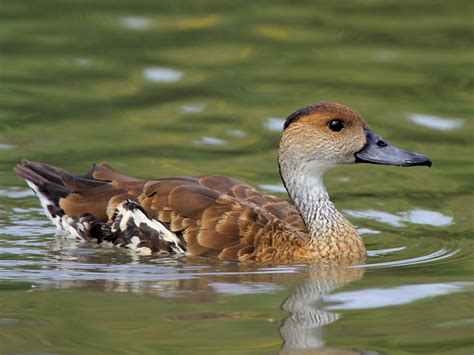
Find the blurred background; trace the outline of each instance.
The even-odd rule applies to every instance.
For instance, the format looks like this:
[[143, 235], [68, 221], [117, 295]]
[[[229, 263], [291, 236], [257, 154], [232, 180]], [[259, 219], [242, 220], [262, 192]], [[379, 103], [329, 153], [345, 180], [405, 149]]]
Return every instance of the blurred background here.
[[[357, 109], [377, 132], [394, 144], [430, 156], [434, 167], [405, 169], [375, 166], [342, 167], [328, 174], [327, 187], [336, 204], [359, 228], [371, 253], [365, 275], [325, 276], [321, 279], [337, 279], [340, 286], [354, 279], [340, 298], [334, 291], [327, 302], [342, 302], [343, 318], [311, 326], [308, 332], [314, 339], [323, 325], [328, 325], [324, 341], [308, 342], [306, 349], [367, 349], [376, 352], [415, 353], [472, 353], [472, 286], [473, 168], [473, 5], [472, 1], [374, 0], [340, 1], [225, 1], [221, 0], [99, 1], [25, 1], [3, 0], [0, 6], [0, 304], [0, 352], [109, 352], [120, 346], [124, 353], [158, 351], [165, 353], [228, 351], [255, 353], [274, 353], [285, 343], [284, 320], [290, 311], [279, 306], [309, 272], [304, 266], [251, 268], [233, 264], [224, 266], [207, 260], [187, 261], [154, 257], [138, 259], [119, 251], [58, 240], [26, 185], [11, 169], [22, 158], [50, 163], [78, 173], [88, 170], [92, 162], [107, 161], [118, 170], [142, 178], [200, 174], [226, 174], [286, 199], [276, 163], [276, 150], [285, 117], [295, 109], [317, 101], [336, 101]], [[193, 317], [176, 316], [179, 312], [199, 314]], [[354, 306], [345, 297], [360, 299]], [[380, 287], [391, 292], [378, 294]]]

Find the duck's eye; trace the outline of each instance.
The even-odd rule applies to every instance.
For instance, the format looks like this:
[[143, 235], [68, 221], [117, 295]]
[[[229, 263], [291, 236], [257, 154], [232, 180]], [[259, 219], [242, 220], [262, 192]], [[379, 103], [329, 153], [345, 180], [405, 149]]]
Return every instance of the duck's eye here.
[[343, 121], [339, 119], [335, 119], [328, 122], [328, 126], [332, 131], [337, 132], [341, 131], [344, 127], [344, 123]]

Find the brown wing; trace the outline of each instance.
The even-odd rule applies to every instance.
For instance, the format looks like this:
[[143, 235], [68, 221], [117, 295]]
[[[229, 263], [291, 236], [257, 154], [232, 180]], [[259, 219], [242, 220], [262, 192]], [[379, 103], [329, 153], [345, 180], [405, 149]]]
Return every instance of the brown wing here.
[[[107, 163], [93, 166], [90, 172], [82, 176], [74, 176], [65, 172], [61, 175], [62, 185], [72, 192], [65, 197], [60, 199], [59, 204], [66, 214], [72, 217], [78, 217], [88, 213], [103, 221], [107, 221], [111, 215], [111, 209], [118, 202], [128, 199], [135, 199], [142, 191], [146, 181], [136, 179], [122, 175], [113, 170]], [[96, 184], [91, 186], [91, 182]]]
[[72, 180], [68, 184], [76, 192], [62, 199], [60, 205], [68, 215], [77, 216], [86, 213], [91, 213], [104, 220], [110, 217], [116, 205], [126, 199], [134, 199], [143, 207], [150, 216], [169, 226], [171, 231], [182, 233], [187, 243], [188, 252], [192, 255], [216, 256], [222, 259], [244, 259], [252, 254], [256, 245], [261, 247], [265, 245], [272, 246], [272, 224], [281, 224], [283, 220], [297, 230], [304, 231], [305, 227], [300, 215], [293, 205], [276, 197], [264, 194], [245, 184], [230, 178], [217, 176], [176, 177], [150, 181], [138, 180], [118, 173], [105, 163], [94, 167], [85, 177], [105, 182], [96, 187], [81, 185], [80, 181]]
[[237, 199], [244, 204], [258, 208], [270, 213], [279, 219], [284, 221], [301, 231], [306, 231], [306, 229], [302, 218], [297, 209], [291, 204], [275, 196], [265, 194], [248, 185], [237, 180], [226, 177], [218, 176], [205, 176], [200, 178], [200, 184], [206, 187], [210, 188]]

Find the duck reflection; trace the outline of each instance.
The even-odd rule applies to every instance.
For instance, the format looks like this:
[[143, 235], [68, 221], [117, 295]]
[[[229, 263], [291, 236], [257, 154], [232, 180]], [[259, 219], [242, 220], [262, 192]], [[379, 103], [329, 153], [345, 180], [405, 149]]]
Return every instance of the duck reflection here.
[[[326, 311], [323, 308], [323, 297], [329, 294], [339, 288], [351, 282], [362, 278], [364, 269], [345, 267], [324, 267], [323, 266], [309, 266], [308, 279], [304, 280], [295, 288], [291, 295], [284, 300], [281, 307], [289, 314], [282, 322], [279, 332], [283, 341], [282, 350], [283, 354], [294, 353], [310, 350], [316, 351], [324, 349], [324, 326], [332, 323], [336, 321], [340, 318], [340, 314]], [[331, 353], [359, 353], [357, 352], [340, 350], [332, 349]]]
[[[57, 240], [56, 248], [51, 248], [49, 254], [55, 265], [52, 275], [62, 275], [53, 282], [43, 286], [50, 288], [72, 288], [78, 287], [98, 291], [110, 291], [137, 294], [156, 294], [168, 304], [210, 304], [222, 302], [222, 297], [261, 293], [283, 293], [288, 284], [298, 283], [287, 298], [282, 301], [281, 308], [288, 313], [279, 326], [279, 334], [282, 340], [281, 350], [283, 354], [295, 354], [303, 351], [345, 354], [360, 353], [352, 350], [331, 349], [325, 348], [325, 327], [339, 319], [340, 314], [324, 310], [324, 297], [347, 284], [363, 277], [364, 269], [348, 266], [306, 265], [273, 266], [251, 265], [196, 258], [149, 258], [137, 257], [112, 247], [111, 250], [91, 248], [89, 244], [84, 247], [77, 245], [60, 245]], [[175, 321], [207, 321], [220, 318], [231, 318], [243, 321], [261, 317], [261, 310], [250, 307], [242, 310], [197, 313], [191, 312], [176, 313], [166, 318]]]

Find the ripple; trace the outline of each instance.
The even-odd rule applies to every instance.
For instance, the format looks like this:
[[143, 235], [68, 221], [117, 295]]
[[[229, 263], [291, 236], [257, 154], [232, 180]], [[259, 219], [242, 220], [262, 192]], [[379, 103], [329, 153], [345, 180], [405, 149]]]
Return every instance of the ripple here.
[[9, 247], [11, 246], [4, 247], [0, 246], [0, 254], [10, 254], [19, 255], [38, 254], [43, 254], [43, 250], [37, 250], [30, 248], [21, 248], [17, 246], [15, 246]]
[[[43, 288], [57, 287], [64, 288], [85, 286], [90, 282], [99, 282], [104, 285], [115, 290], [120, 290], [136, 292], [159, 292], [161, 296], [176, 296], [180, 292], [193, 292], [197, 290], [176, 290], [176, 282], [180, 281], [216, 277], [217, 281], [213, 281], [208, 284], [216, 293], [229, 294], [267, 293], [274, 292], [279, 286], [273, 283], [258, 281], [249, 281], [241, 283], [229, 282], [230, 279], [261, 277], [265, 278], [271, 275], [285, 274], [306, 271], [304, 266], [299, 266], [281, 268], [277, 267], [262, 269], [254, 269], [246, 271], [239, 270], [239, 264], [230, 264], [234, 271], [225, 271], [217, 267], [206, 265], [193, 266], [192, 268], [187, 268], [180, 265], [178, 260], [174, 259], [174, 263], [167, 265], [148, 264], [142, 261], [119, 264], [104, 264], [99, 257], [99, 263], [87, 263], [71, 260], [51, 260], [46, 261], [12, 260], [0, 260], [0, 279], [7, 280], [15, 280], [19, 279], [36, 283]], [[218, 280], [223, 278], [226, 282], [219, 282]]]
[[382, 233], [380, 231], [367, 228], [358, 228], [357, 230], [360, 235], [369, 234], [378, 234]]
[[337, 180], [341, 182], [345, 183], [350, 181], [350, 178], [348, 177], [338, 177]]
[[152, 67], [144, 69], [143, 74], [146, 79], [152, 82], [159, 83], [169, 83], [176, 82], [182, 79], [183, 73], [174, 69], [157, 67]]
[[199, 144], [218, 145], [224, 145], [228, 143], [227, 141], [216, 137], [206, 136], [200, 138], [202, 139], [200, 140], [193, 141], [194, 144]]
[[16, 146], [8, 144], [0, 143], [0, 150], [10, 150], [14, 148]]
[[247, 136], [246, 132], [243, 131], [238, 129], [230, 129], [232, 130], [228, 130], [227, 133], [230, 136], [236, 138], [245, 138]]
[[30, 189], [26, 189], [18, 187], [11, 187], [4, 189], [0, 189], [0, 196], [9, 198], [14, 199], [22, 199], [26, 197], [35, 196], [34, 192]]
[[279, 193], [286, 193], [287, 191], [283, 184], [260, 184], [259, 187], [260, 188], [263, 190], [270, 192]]
[[119, 21], [120, 25], [125, 28], [135, 30], [145, 30], [151, 28], [154, 22], [150, 19], [142, 17], [123, 17], [119, 19]]
[[384, 49], [376, 51], [373, 55], [373, 59], [380, 62], [391, 62], [396, 60], [399, 59], [400, 55], [397, 51], [385, 49]]
[[[286, 280], [294, 274], [307, 273], [306, 265], [298, 265], [263, 267], [254, 267], [216, 262], [212, 260], [198, 261], [192, 259], [186, 261], [173, 257], [165, 258], [161, 257], [141, 258], [128, 254], [126, 250], [113, 247], [107, 248], [91, 243], [79, 243], [75, 239], [52, 237], [55, 231], [50, 222], [42, 216], [42, 209], [36, 208], [13, 207], [6, 215], [7, 221], [0, 221], [0, 233], [7, 236], [0, 245], [0, 251], [4, 260], [0, 260], [0, 279], [9, 280], [23, 280], [37, 284], [44, 288], [89, 287], [92, 283], [98, 287], [103, 287], [121, 292], [154, 293], [164, 296], [173, 294], [176, 282], [198, 279], [214, 279], [208, 285], [214, 294], [230, 294], [268, 293], [280, 291], [272, 288], [275, 283], [271, 282], [267, 284], [267, 280]], [[402, 246], [372, 250], [368, 251], [368, 264], [355, 266], [363, 269], [396, 268], [421, 264], [466, 260], [466, 249], [457, 241], [436, 239], [439, 246], [433, 246], [432, 239], [420, 243], [418, 238], [416, 245], [405, 239]], [[421, 223], [433, 225], [444, 225], [452, 223], [452, 219], [437, 212], [418, 209], [413, 209], [406, 212], [392, 214], [379, 211], [348, 211], [362, 218], [381, 218], [397, 225], [408, 223]], [[16, 198], [28, 198], [33, 194], [28, 190], [13, 187], [0, 190], [0, 195]], [[285, 192], [283, 184], [261, 184], [260, 188], [273, 192]], [[358, 230], [362, 234], [381, 234], [378, 230], [363, 228]], [[198, 292], [187, 288], [176, 292]], [[437, 248], [437, 251], [426, 251], [427, 244], [432, 249]], [[27, 260], [14, 260], [14, 255]]]
[[206, 107], [206, 105], [204, 104], [185, 104], [180, 107], [180, 109], [182, 112], [191, 114], [200, 113], [204, 111]]
[[[25, 208], [15, 207], [5, 216], [7, 217], [6, 221], [0, 221], [0, 234], [2, 234], [14, 237], [22, 237], [24, 238], [40, 236], [47, 234], [54, 234], [55, 230], [50, 221], [43, 217], [43, 210], [40, 208]], [[10, 198], [20, 199], [25, 197], [29, 197], [32, 193], [30, 191], [14, 190], [7, 189], [9, 190], [1, 190], [0, 196], [6, 195]]]
[[271, 283], [229, 283], [213, 282], [208, 283], [216, 292], [220, 294], [239, 295], [245, 294], [266, 293], [273, 293], [279, 291], [284, 290], [284, 288], [275, 284]]
[[373, 250], [369, 250], [367, 251], [367, 255], [370, 257], [386, 255], [392, 254], [396, 252], [402, 251], [406, 249], [406, 247], [402, 246], [404, 247], [389, 248], [385, 249]]
[[405, 223], [419, 224], [424, 225], [429, 225], [437, 227], [445, 226], [453, 224], [453, 218], [436, 211], [425, 210], [421, 209], [414, 209], [396, 214], [393, 214], [386, 212], [369, 209], [360, 211], [354, 210], [345, 210], [344, 212], [350, 216], [356, 218], [371, 219], [397, 227], [402, 227], [406, 225]]
[[453, 321], [446, 322], [435, 325], [436, 327], [449, 328], [466, 325], [474, 325], [474, 318], [468, 318], [464, 319], [461, 319]]
[[19, 324], [22, 322], [18, 319], [12, 318], [0, 318], [0, 326], [10, 326]]
[[38, 236], [46, 234], [54, 234], [56, 230], [54, 227], [50, 227], [50, 223], [43, 221], [25, 221], [12, 225], [0, 225], [0, 234], [3, 234], [11, 236], [22, 237]]
[[92, 60], [87, 58], [83, 58], [77, 57], [79, 58], [74, 58], [74, 63], [82, 67], [87, 67], [91, 65], [92, 64]]
[[409, 265], [414, 265], [419, 264], [430, 263], [450, 258], [459, 253], [462, 249], [456, 249], [452, 250], [447, 248], [444, 248], [428, 254], [406, 259], [384, 262], [368, 264], [353, 266], [355, 268], [370, 268], [393, 267], [397, 267]]
[[414, 113], [410, 113], [407, 118], [416, 124], [429, 128], [439, 130], [451, 130], [459, 128], [463, 126], [463, 120], [455, 118], [444, 118], [436, 116], [423, 114]]
[[272, 131], [281, 132], [283, 129], [285, 121], [285, 119], [281, 118], [272, 117], [268, 117], [265, 122], [265, 126], [268, 130]]
[[378, 288], [367, 289], [358, 291], [353, 291], [337, 293], [325, 296], [324, 299], [327, 302], [337, 302], [338, 304], [325, 307], [326, 310], [344, 310], [369, 309], [386, 307], [412, 303], [421, 299], [438, 296], [445, 295], [456, 292], [460, 292], [473, 287], [474, 282], [452, 282], [450, 283], [418, 284], [414, 285], [405, 285], [397, 287], [384, 289]]

